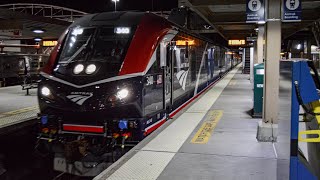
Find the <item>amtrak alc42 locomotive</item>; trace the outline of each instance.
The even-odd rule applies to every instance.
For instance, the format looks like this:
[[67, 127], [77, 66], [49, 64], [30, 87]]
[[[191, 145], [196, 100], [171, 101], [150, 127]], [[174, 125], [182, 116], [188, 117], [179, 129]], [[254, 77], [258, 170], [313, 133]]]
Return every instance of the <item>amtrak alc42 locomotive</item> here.
[[151, 13], [133, 12], [109, 12], [85, 16], [71, 25], [61, 37], [41, 75], [38, 93], [40, 110], [40, 128], [39, 139], [47, 143], [55, 154], [54, 164], [55, 170], [64, 171], [75, 174], [88, 176], [95, 175], [103, 169], [110, 158], [114, 160], [117, 155], [117, 150], [132, 146], [159, 127], [172, 115], [189, 101], [219, 78], [223, 72], [227, 71], [235, 64], [225, 48], [216, 45], [197, 35], [191, 33], [166, 19]]

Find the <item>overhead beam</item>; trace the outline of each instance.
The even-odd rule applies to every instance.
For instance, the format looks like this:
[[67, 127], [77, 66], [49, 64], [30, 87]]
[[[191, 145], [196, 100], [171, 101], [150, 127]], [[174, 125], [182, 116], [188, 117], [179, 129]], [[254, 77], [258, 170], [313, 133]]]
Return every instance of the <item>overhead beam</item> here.
[[205, 34], [212, 33], [216, 33], [218, 32], [214, 29], [211, 29], [207, 30], [193, 30], [193, 32], [201, 34], [201, 33]]
[[212, 28], [216, 30], [219, 35], [226, 40], [228, 40], [220, 31], [208, 18], [208, 16], [209, 18], [211, 14], [212, 15], [210, 10], [208, 10], [205, 12], [198, 8], [196, 8], [188, 1], [190, 0], [179, 0], [179, 6], [182, 5], [186, 6], [188, 7], [196, 13], [209, 24]]
[[[222, 5], [239, 4], [246, 4], [246, 0], [189, 0], [192, 5], [195, 6], [203, 6], [218, 5]], [[313, 2], [316, 0], [302, 0], [302, 4], [305, 3], [309, 2]]]
[[221, 5], [238, 4], [246, 4], [246, 0], [190, 0], [190, 3], [194, 6], [200, 6], [217, 5]]

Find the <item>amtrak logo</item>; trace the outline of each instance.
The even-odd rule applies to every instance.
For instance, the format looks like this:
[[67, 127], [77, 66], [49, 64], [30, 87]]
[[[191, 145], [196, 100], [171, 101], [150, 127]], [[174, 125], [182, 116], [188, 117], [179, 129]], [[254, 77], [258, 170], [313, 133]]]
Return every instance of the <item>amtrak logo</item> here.
[[71, 92], [71, 94], [67, 96], [67, 98], [79, 105], [81, 105], [87, 100], [93, 96], [93, 93], [91, 92]]
[[248, 6], [249, 10], [254, 12], [260, 10], [260, 9], [262, 5], [263, 4], [259, 1], [261, 0], [250, 0], [248, 4]]
[[286, 3], [287, 10], [288, 9], [292, 11], [295, 10], [299, 7], [300, 3], [299, 0], [287, 0]]
[[179, 84], [181, 85], [183, 90], [185, 90], [186, 83], [187, 77], [189, 70], [185, 71], [186, 70], [183, 70], [179, 71], [176, 75], [177, 79], [179, 80]]

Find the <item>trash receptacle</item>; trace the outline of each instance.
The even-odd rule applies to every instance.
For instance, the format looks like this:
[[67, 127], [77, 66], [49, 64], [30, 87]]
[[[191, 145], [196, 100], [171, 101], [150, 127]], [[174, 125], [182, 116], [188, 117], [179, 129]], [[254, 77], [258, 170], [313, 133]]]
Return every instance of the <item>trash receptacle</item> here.
[[254, 67], [254, 96], [253, 100], [254, 102], [253, 113], [253, 117], [262, 117], [263, 100], [263, 96], [264, 78], [264, 63], [260, 63], [262, 64], [256, 64]]

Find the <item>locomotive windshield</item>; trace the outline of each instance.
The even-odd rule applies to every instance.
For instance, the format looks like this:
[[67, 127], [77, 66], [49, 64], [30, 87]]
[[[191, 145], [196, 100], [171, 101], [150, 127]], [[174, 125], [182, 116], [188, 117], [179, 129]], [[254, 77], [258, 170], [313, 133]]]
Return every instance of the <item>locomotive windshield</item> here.
[[76, 61], [99, 61], [112, 63], [121, 65], [125, 55], [127, 49], [129, 45], [130, 39], [132, 36], [132, 32], [130, 32], [131, 29], [127, 27], [95, 27], [85, 28], [75, 27], [70, 30], [61, 53], [59, 60], [60, 63], [68, 63]]

